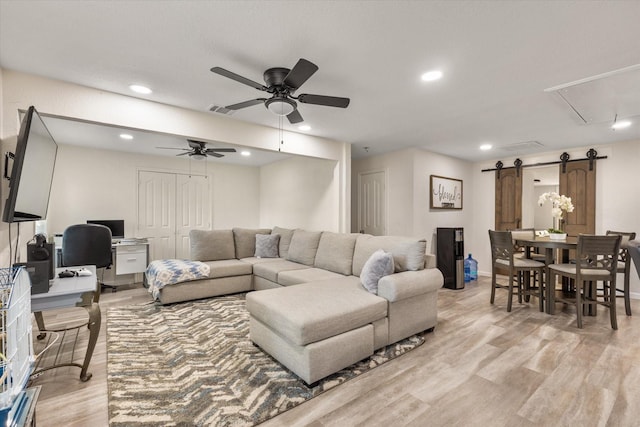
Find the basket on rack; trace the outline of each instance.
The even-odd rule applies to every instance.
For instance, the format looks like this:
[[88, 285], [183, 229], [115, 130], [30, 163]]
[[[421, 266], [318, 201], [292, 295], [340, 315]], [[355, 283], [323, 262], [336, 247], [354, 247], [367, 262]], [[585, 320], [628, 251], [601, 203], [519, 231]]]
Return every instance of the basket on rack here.
[[0, 425], [4, 425], [18, 405], [15, 398], [22, 395], [33, 367], [34, 359], [32, 337], [31, 308], [31, 282], [28, 274], [24, 267], [18, 268], [0, 268]]

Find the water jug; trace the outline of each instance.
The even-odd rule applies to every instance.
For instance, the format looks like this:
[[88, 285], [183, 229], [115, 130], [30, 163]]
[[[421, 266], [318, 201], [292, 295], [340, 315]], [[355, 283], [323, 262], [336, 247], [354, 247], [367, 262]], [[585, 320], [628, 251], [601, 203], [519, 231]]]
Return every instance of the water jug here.
[[467, 283], [471, 281], [470, 266], [471, 268], [470, 264], [469, 259], [465, 259], [464, 262], [464, 282]]
[[467, 259], [465, 259], [464, 264], [464, 268], [465, 282], [476, 281], [478, 277], [477, 270], [477, 266], [478, 264], [476, 260], [472, 258], [472, 254], [469, 254]]

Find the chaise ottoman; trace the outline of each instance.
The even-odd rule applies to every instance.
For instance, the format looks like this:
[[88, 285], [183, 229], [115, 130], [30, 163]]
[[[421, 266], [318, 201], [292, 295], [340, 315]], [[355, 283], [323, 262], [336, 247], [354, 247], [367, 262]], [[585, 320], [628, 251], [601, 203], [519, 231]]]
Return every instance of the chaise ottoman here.
[[250, 315], [250, 336], [252, 341], [309, 384], [313, 383], [352, 364], [372, 355], [375, 350], [388, 344], [387, 300], [363, 289], [358, 277], [350, 276], [338, 279], [317, 281], [295, 286], [251, 292], [247, 294], [246, 305]]

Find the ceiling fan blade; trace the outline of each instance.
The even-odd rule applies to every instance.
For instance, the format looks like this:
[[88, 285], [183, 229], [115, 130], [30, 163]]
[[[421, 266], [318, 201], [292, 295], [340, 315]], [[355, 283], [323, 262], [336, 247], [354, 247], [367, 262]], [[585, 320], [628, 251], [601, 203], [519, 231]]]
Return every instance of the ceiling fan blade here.
[[297, 109], [295, 110], [287, 116], [287, 118], [291, 124], [294, 124], [299, 123], [304, 121], [301, 115]]
[[284, 84], [295, 90], [307, 81], [318, 69], [316, 65], [305, 59], [301, 58], [291, 70], [285, 78], [284, 80]]
[[336, 97], [330, 96], [307, 94], [302, 94], [298, 96], [297, 100], [302, 103], [335, 107], [344, 108], [348, 106], [350, 102], [349, 98]]
[[178, 150], [183, 150], [190, 151], [189, 149], [183, 148], [164, 147], [156, 147], [154, 148], [161, 149]]
[[208, 148], [204, 151], [208, 153], [223, 152], [236, 152], [236, 149], [234, 148]]
[[213, 152], [206, 151], [208, 152], [204, 153], [209, 156], [211, 156], [219, 158], [224, 157], [224, 155]]
[[190, 150], [188, 151], [187, 151], [183, 153], [178, 154], [175, 156], [181, 156], [188, 155], [192, 154], [192, 151]]
[[244, 77], [220, 67], [214, 67], [210, 70], [215, 73], [228, 78], [249, 86], [259, 90], [265, 91], [267, 88], [261, 84]]
[[230, 105], [225, 107], [226, 108], [230, 110], [237, 110], [255, 105], [265, 103], [263, 102], [267, 100], [264, 98], [260, 98], [256, 99], [239, 103]]

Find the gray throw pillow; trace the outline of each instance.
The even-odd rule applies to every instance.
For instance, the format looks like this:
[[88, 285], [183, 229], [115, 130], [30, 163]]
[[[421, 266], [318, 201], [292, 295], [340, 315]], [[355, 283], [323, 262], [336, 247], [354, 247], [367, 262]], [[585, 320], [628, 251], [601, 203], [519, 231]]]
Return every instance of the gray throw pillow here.
[[365, 263], [362, 269], [360, 276], [361, 282], [366, 289], [373, 294], [377, 294], [378, 288], [378, 281], [383, 277], [392, 274], [394, 271], [394, 260], [392, 254], [388, 253], [381, 249], [375, 251]]
[[272, 234], [268, 235], [262, 234], [256, 234], [255, 251], [255, 257], [262, 258], [277, 258], [279, 254], [278, 250], [280, 238], [280, 234]]

